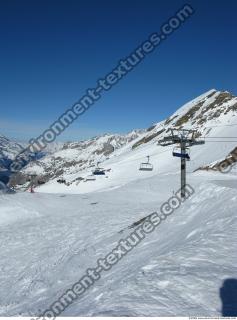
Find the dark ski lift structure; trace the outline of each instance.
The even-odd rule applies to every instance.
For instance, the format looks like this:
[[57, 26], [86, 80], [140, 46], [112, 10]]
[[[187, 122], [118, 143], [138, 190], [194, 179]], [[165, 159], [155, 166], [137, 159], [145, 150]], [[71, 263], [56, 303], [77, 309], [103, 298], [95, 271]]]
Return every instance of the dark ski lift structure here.
[[97, 166], [93, 172], [92, 171], [93, 175], [105, 175], [105, 170], [104, 169], [99, 167], [99, 162], [97, 162]]
[[173, 150], [173, 156], [175, 157], [184, 158], [189, 161], [190, 159], [190, 149], [188, 148], [186, 148], [186, 153], [182, 153], [180, 147], [175, 147]]
[[37, 176], [38, 175], [34, 173], [31, 173], [27, 175], [30, 177], [30, 190], [29, 188], [30, 192], [30, 193], [34, 193], [35, 192], [34, 189], [35, 184], [35, 180]]
[[201, 145], [205, 143], [205, 141], [203, 140], [198, 139], [198, 134], [197, 130], [181, 129], [177, 129], [173, 128], [175, 129], [170, 129], [171, 133], [170, 135], [165, 137], [161, 140], [158, 141], [158, 144], [162, 146], [167, 146], [175, 144], [179, 145], [178, 149], [176, 146], [173, 150], [173, 156], [175, 157], [179, 157], [181, 160], [181, 198], [185, 197], [186, 177], [186, 160], [190, 160], [189, 147], [191, 147], [195, 145]]
[[140, 166], [139, 170], [142, 171], [151, 171], [153, 170], [153, 166], [150, 162], [150, 156], [147, 156], [147, 162], [141, 163]]

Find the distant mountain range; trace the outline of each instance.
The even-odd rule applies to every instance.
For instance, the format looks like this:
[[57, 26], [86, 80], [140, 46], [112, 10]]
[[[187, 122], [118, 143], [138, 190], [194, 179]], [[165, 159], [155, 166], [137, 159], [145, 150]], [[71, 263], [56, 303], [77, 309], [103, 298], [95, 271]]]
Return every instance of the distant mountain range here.
[[[194, 99], [178, 109], [175, 113], [165, 120], [155, 124], [145, 130], [135, 130], [125, 135], [113, 134], [107, 134], [84, 141], [65, 143], [56, 143], [49, 147], [43, 157], [30, 162], [13, 180], [13, 184], [24, 184], [28, 178], [28, 173], [36, 173], [42, 183], [46, 183], [55, 181], [61, 178], [66, 178], [70, 185], [76, 184], [79, 176], [83, 180], [98, 163], [105, 165], [115, 164], [117, 158], [118, 171], [122, 161], [132, 158], [136, 159], [136, 154], [140, 155], [137, 159], [145, 158], [147, 154], [152, 154], [156, 155], [157, 149], [157, 141], [167, 135], [170, 128], [189, 128], [196, 129], [200, 137], [205, 137], [208, 141], [209, 151], [212, 156], [205, 156], [201, 153], [208, 150], [207, 146], [199, 151], [200, 156], [192, 164], [192, 171], [196, 170], [202, 166], [206, 166], [211, 162], [220, 160], [226, 157], [237, 144], [228, 141], [217, 144], [219, 140], [225, 137], [234, 137], [236, 130], [235, 125], [237, 125], [237, 97], [226, 91], [218, 91], [213, 89]], [[21, 149], [20, 145], [11, 141], [4, 136], [0, 136], [0, 162], [2, 170], [8, 168], [9, 164], [14, 157]], [[214, 150], [219, 147], [221, 152]], [[132, 165], [130, 172], [134, 171]]]

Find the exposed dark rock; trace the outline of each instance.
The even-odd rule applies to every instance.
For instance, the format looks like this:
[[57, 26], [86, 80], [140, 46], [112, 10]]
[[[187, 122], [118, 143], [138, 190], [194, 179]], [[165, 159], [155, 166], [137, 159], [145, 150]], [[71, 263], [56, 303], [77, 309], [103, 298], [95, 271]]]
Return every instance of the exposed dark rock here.
[[106, 156], [110, 155], [113, 151], [114, 153], [114, 148], [111, 144], [107, 143], [105, 143], [104, 142], [103, 147], [102, 149], [97, 149], [99, 150], [94, 151], [94, 154], [101, 155], [99, 154], [104, 154]]
[[154, 125], [150, 126], [147, 130], [147, 132], [152, 131], [156, 126], [157, 125]]
[[178, 117], [178, 115], [174, 115], [176, 116], [170, 117], [164, 122], [164, 124], [165, 126], [171, 123], [174, 119]]
[[165, 129], [163, 129], [159, 131], [150, 135], [146, 136], [140, 140], [135, 143], [132, 147], [132, 149], [134, 149], [138, 147], [139, 145], [147, 143], [153, 139], [158, 136], [165, 131], [163, 130]]
[[195, 170], [196, 171], [200, 170], [204, 170], [208, 171], [209, 170], [218, 171], [222, 171], [227, 169], [234, 164], [237, 163], [237, 147], [231, 151], [224, 160], [219, 161], [213, 165], [209, 165], [203, 166]]
[[180, 127], [186, 123], [192, 118], [194, 117], [197, 111], [201, 108], [205, 101], [203, 101], [198, 104], [192, 107], [187, 113], [177, 120], [176, 124], [175, 125], [176, 127]]

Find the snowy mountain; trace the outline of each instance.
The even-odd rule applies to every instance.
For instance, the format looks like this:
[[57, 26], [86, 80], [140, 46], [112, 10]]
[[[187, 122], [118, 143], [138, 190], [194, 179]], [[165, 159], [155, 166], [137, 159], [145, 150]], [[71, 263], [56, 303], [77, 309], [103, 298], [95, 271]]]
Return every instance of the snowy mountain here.
[[52, 142], [45, 147], [44, 152], [47, 155], [52, 154], [62, 149], [65, 143], [60, 141], [55, 141], [53, 142]]
[[9, 165], [16, 155], [22, 150], [22, 146], [19, 144], [13, 141], [2, 135], [0, 135], [0, 169], [7, 169]]
[[[14, 194], [0, 194], [0, 241], [1, 245], [0, 260], [0, 316], [40, 316], [56, 302], [60, 316], [169, 316], [212, 317], [237, 315], [236, 305], [237, 259], [236, 255], [237, 237], [237, 173], [236, 166], [228, 173], [219, 172], [217, 164], [234, 157], [236, 148], [237, 98], [227, 92], [211, 90], [181, 107], [169, 118], [143, 131], [134, 131], [127, 135], [106, 135], [81, 142], [66, 143], [58, 150], [37, 161], [31, 162], [21, 173], [24, 177], [29, 172], [36, 172], [41, 179], [45, 178], [46, 183], [37, 186], [34, 193], [19, 191]], [[192, 195], [178, 206], [164, 218], [161, 208], [173, 199], [180, 187], [180, 159], [172, 156], [173, 146], [160, 146], [160, 140], [169, 135], [172, 127], [197, 128], [197, 139], [204, 139], [206, 144], [190, 147], [190, 159], [187, 163], [187, 182], [193, 189]], [[100, 278], [95, 281], [77, 298], [67, 305], [58, 303], [90, 269], [100, 272]], [[148, 232], [139, 243], [134, 235], [155, 212], [160, 216], [160, 222], [152, 232]], [[111, 255], [115, 248], [123, 256], [107, 270], [98, 271], [98, 261]], [[153, 171], [140, 171], [139, 167], [149, 154]], [[107, 174], [89, 179], [96, 162]], [[119, 245], [128, 239], [133, 246], [125, 254]], [[58, 183], [59, 178], [66, 183]]]
[[[12, 172], [11, 174], [10, 166], [14, 158], [16, 157], [28, 146], [26, 142], [17, 142], [10, 139], [2, 135], [0, 135], [0, 181], [6, 183], [9, 181], [9, 177], [12, 177]], [[47, 155], [55, 152], [61, 148], [62, 148], [63, 144], [64, 143], [56, 142], [51, 144], [45, 148], [44, 152], [34, 153], [28, 153], [29, 159], [33, 161], [36, 161]], [[19, 176], [21, 176], [21, 174], [17, 175], [16, 174], [16, 178], [19, 182], [20, 181], [18, 177]], [[27, 179], [22, 180], [24, 181], [28, 180], [28, 176]], [[24, 164], [27, 165], [27, 162]]]
[[[168, 135], [171, 128], [189, 128], [197, 130], [197, 136], [206, 141], [206, 145], [193, 147], [191, 151], [191, 160], [188, 166], [188, 171], [194, 171], [215, 161], [225, 158], [237, 145], [234, 138], [236, 129], [237, 119], [237, 98], [230, 93], [218, 91], [213, 89], [192, 100], [180, 108], [172, 115], [167, 119], [152, 126], [146, 130], [134, 131], [125, 136], [108, 134], [81, 142], [65, 143], [61, 149], [49, 155], [38, 161], [32, 162], [20, 173], [21, 177], [27, 177], [27, 174], [33, 172], [37, 174], [41, 182], [46, 182], [46, 185], [40, 187], [40, 191], [55, 192], [83, 193], [112, 187], [120, 182], [120, 184], [140, 178], [141, 174], [138, 170], [140, 162], [145, 162], [148, 154], [154, 165], [154, 172], [142, 174], [144, 178], [150, 175], [166, 172], [168, 167], [178, 171], [180, 162], [172, 157], [172, 147], [162, 147], [158, 145], [158, 141]], [[82, 182], [90, 179], [91, 172], [98, 162], [101, 167], [108, 169], [110, 173], [104, 177], [100, 177], [86, 184]], [[57, 180], [62, 180], [67, 183], [59, 185]]]
[[137, 138], [141, 134], [142, 130], [135, 130], [125, 135], [111, 134], [107, 134], [84, 141], [78, 142], [70, 142], [62, 144], [56, 144], [56, 149], [55, 153], [49, 144], [47, 151], [47, 155], [42, 159], [33, 161], [21, 172], [17, 175], [16, 181], [24, 181], [24, 176], [27, 180], [27, 174], [34, 172], [40, 177], [41, 181], [47, 181], [51, 179], [55, 179], [61, 177], [65, 174], [74, 174], [96, 166], [98, 162], [104, 161], [110, 157], [115, 151]]

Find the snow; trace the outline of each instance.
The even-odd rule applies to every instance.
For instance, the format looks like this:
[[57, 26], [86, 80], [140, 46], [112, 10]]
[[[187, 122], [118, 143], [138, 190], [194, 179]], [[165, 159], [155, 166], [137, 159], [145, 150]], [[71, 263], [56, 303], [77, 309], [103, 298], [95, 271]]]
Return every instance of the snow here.
[[[96, 177], [96, 181], [80, 182], [81, 183], [74, 182], [68, 186], [57, 183], [57, 179], [52, 180], [46, 184], [36, 188], [41, 192], [51, 193], [80, 194], [91, 192], [107, 190], [125, 185], [128, 183], [141, 179], [145, 179], [152, 176], [166, 173], [179, 172], [180, 166], [180, 161], [172, 156], [173, 146], [163, 147], [157, 145], [157, 141], [152, 141], [140, 146], [133, 150], [131, 147], [134, 143], [134, 141], [115, 151], [110, 159], [102, 161], [100, 166], [106, 169], [112, 169], [104, 176]], [[187, 171], [192, 172], [201, 167], [217, 160], [225, 158], [226, 155], [235, 148], [237, 144], [236, 140], [226, 139], [221, 139], [226, 142], [219, 142], [220, 138], [214, 139], [206, 136], [206, 144], [190, 148], [191, 161], [187, 162]], [[234, 126], [214, 127], [208, 135], [212, 137], [235, 137], [236, 127]], [[62, 176], [69, 182], [79, 177], [85, 178], [92, 173], [92, 167], [79, 172], [72, 173], [72, 171]], [[138, 171], [140, 163], [146, 161], [146, 155], [150, 155], [150, 161], [155, 169], [151, 172]]]
[[25, 173], [29, 174], [33, 174], [40, 175], [44, 173], [44, 168], [40, 166], [28, 165], [24, 170]]
[[[221, 92], [214, 89], [212, 89], [208, 91], [204, 93], [192, 100], [185, 104], [174, 113], [174, 116], [177, 115], [181, 116], [185, 114], [189, 109], [204, 99], [204, 100], [208, 100], [205, 102], [209, 103], [210, 99], [212, 99], [211, 103], [214, 99], [213, 97], [218, 95]], [[207, 98], [207, 97], [212, 94], [214, 95], [212, 96], [211, 97], [211, 98]]]
[[16, 142], [11, 140], [4, 136], [0, 134], [0, 160], [3, 156], [3, 158], [13, 159], [18, 153], [22, 151], [22, 146]]
[[[191, 148], [191, 160], [188, 164], [188, 172], [192, 172], [201, 167], [206, 166], [226, 157], [236, 146], [236, 127], [237, 123], [235, 110], [228, 109], [236, 104], [237, 98], [226, 93], [212, 89], [189, 102], [180, 108], [170, 117], [171, 121], [167, 126], [166, 121], [162, 121], [153, 126], [149, 131], [139, 130], [135, 130], [126, 135], [116, 135], [107, 134], [82, 142], [75, 142], [64, 145], [63, 149], [57, 151], [32, 164], [28, 165], [23, 171], [24, 174], [33, 171], [39, 175], [46, 176], [46, 180], [51, 177], [50, 181], [38, 188], [38, 192], [51, 193], [81, 194], [115, 189], [127, 184], [141, 179], [145, 179], [154, 175], [179, 171], [180, 165], [179, 161], [172, 157], [172, 147], [162, 147], [157, 145], [158, 141], [168, 134], [167, 130], [175, 125], [177, 121], [183, 117], [194, 106], [195, 113], [185, 123], [185, 128], [197, 128], [199, 132], [206, 141], [206, 145], [196, 146]], [[96, 177], [96, 181], [89, 181], [85, 182], [77, 180], [82, 178], [86, 180], [92, 173], [98, 161], [100, 167], [107, 169], [106, 176]], [[141, 162], [146, 161], [147, 154], [150, 156], [150, 160], [154, 167], [154, 172], [144, 172], [138, 171]], [[227, 94], [227, 99], [218, 104], [214, 108], [214, 103], [222, 95]], [[115, 150], [108, 155], [104, 153], [107, 145], [113, 146]], [[135, 148], [134, 145], [150, 137], [154, 137], [148, 142], [142, 143]], [[57, 183], [58, 178], [66, 180], [67, 185]], [[161, 132], [164, 128], [165, 131], [156, 136], [157, 132]]]
[[[219, 290], [224, 280], [236, 276], [236, 259], [237, 231], [236, 204], [237, 197], [236, 182], [231, 175], [201, 172], [188, 174], [188, 181], [195, 190], [195, 194], [164, 222], [138, 246], [109, 271], [102, 273], [101, 279], [78, 300], [71, 305], [62, 315], [67, 316], [180, 316], [189, 315], [216, 316], [221, 314], [221, 302], [219, 296]], [[127, 227], [154, 211], [158, 210], [161, 204], [168, 199], [179, 186], [179, 175], [174, 172], [156, 175], [129, 183], [119, 188], [109, 191], [94, 192], [82, 195], [70, 195], [38, 193], [32, 194], [24, 192], [13, 195], [6, 195], [0, 199], [1, 252], [0, 257], [1, 278], [0, 297], [0, 315], [5, 316], [38, 314], [46, 308], [85, 273], [87, 268], [96, 266], [96, 259], [109, 253], [119, 240], [131, 231]]]
[[[149, 131], [134, 131], [124, 136], [107, 134], [84, 142], [76, 142], [68, 144], [50, 155], [27, 166], [25, 172], [49, 173], [65, 165], [66, 169], [62, 175], [69, 185], [57, 183], [58, 176], [35, 189], [36, 193], [22, 192], [0, 195], [0, 282], [0, 316], [36, 316], [48, 309], [50, 305], [85, 274], [87, 269], [95, 267], [98, 259], [107, 255], [117, 244], [119, 240], [124, 239], [132, 232], [132, 225], [160, 208], [180, 187], [180, 160], [172, 156], [173, 146], [163, 147], [156, 143], [168, 133], [164, 132], [148, 142], [133, 148], [134, 144], [142, 139], [159, 131], [164, 128], [164, 120]], [[63, 316], [220, 316], [222, 312], [220, 289], [226, 279], [236, 278], [237, 270], [236, 248], [237, 244], [237, 198], [236, 165], [228, 175], [217, 172], [194, 171], [199, 168], [225, 158], [236, 146], [236, 114], [231, 111], [216, 118], [212, 117], [198, 128], [207, 143], [190, 148], [191, 161], [187, 162], [187, 181], [195, 190], [195, 194], [163, 222], [136, 247], [109, 271], [101, 273], [101, 278], [83, 295], [62, 313]], [[211, 90], [180, 108], [174, 115], [180, 117], [200, 101], [204, 102], [197, 115], [219, 95], [219, 91]], [[87, 179], [93, 169], [86, 161], [101, 161], [100, 166], [106, 170], [106, 176], [96, 176], [96, 181], [75, 180], [81, 177]], [[139, 171], [140, 163], [145, 161], [148, 154], [155, 170], [149, 172]], [[109, 142], [115, 147], [115, 151], [108, 157], [96, 152]], [[82, 167], [77, 163], [73, 164], [76, 160], [85, 162]], [[67, 167], [64, 161], [72, 161], [73, 165]], [[192, 126], [192, 118], [184, 126]], [[208, 110], [204, 116], [210, 116], [212, 111]], [[234, 104], [232, 99], [226, 107]]]
[[24, 168], [23, 173], [27, 174], [32, 171], [40, 175], [51, 173], [53, 176], [57, 169], [60, 171], [63, 167], [66, 173], [71, 174], [77, 173], [82, 170], [96, 164], [101, 161], [105, 160], [108, 156], [104, 154], [103, 150], [109, 143], [115, 150], [135, 139], [141, 134], [142, 134], [143, 130], [134, 130], [126, 135], [111, 134], [107, 134], [84, 141], [74, 142], [69, 142], [64, 144], [59, 148], [60, 144], [56, 144], [57, 148], [53, 153], [50, 147], [48, 147], [49, 150], [47, 155], [42, 159], [40, 161], [32, 162]]

